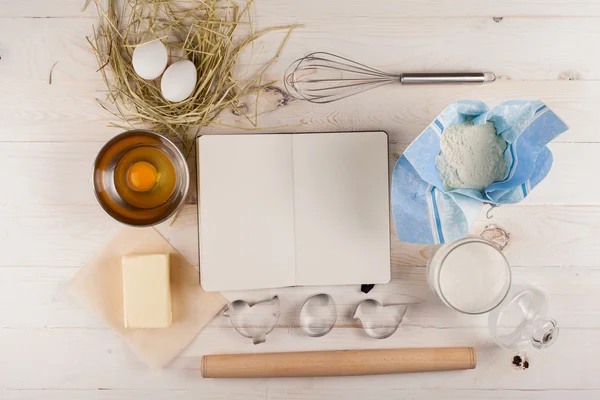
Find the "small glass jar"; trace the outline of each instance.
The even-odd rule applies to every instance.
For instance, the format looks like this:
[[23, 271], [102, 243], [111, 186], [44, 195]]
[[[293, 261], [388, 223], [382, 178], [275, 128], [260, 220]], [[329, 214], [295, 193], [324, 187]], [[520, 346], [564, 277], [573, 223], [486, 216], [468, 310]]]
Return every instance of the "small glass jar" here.
[[556, 321], [547, 317], [548, 303], [546, 297], [539, 289], [531, 286], [514, 286], [501, 306], [493, 310], [489, 316], [489, 330], [495, 342], [500, 346], [506, 349], [517, 350], [525, 348], [530, 344], [537, 349], [543, 349], [553, 344], [558, 335], [559, 327]]
[[462, 313], [475, 315], [486, 313], [494, 309], [506, 298], [511, 286], [511, 274], [509, 264], [502, 252], [489, 242], [477, 237], [468, 237], [440, 246], [430, 259], [427, 268], [427, 276], [428, 284], [437, 296], [449, 307]]

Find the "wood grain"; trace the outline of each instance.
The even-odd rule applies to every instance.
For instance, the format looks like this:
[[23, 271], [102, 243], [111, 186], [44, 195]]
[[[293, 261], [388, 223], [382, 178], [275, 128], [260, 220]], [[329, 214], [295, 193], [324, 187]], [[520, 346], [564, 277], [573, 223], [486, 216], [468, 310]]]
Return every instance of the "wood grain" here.
[[[301, 334], [278, 329], [270, 334], [264, 347], [256, 349], [233, 331], [208, 329], [200, 334], [188, 349], [164, 370], [152, 373], [133, 356], [114, 333], [108, 330], [78, 329], [40, 329], [3, 329], [0, 333], [0, 347], [5, 359], [17, 360], [10, 365], [2, 364], [2, 382], [6, 389], [70, 389], [93, 388], [134, 389], [195, 389], [210, 397], [210, 392], [223, 390], [223, 396], [229, 391], [248, 390], [248, 397], [264, 398], [264, 379], [251, 384], [238, 379], [222, 383], [199, 379], [199, 361], [201, 355], [229, 352], [261, 352], [393, 348], [433, 345], [443, 347], [473, 345], [478, 351], [478, 368], [474, 371], [462, 371], [414, 375], [377, 376], [365, 378], [307, 379], [268, 381], [270, 387], [304, 388], [308, 386], [315, 390], [336, 390], [340, 393], [350, 393], [356, 389], [375, 388], [388, 391], [400, 387], [407, 389], [527, 389], [534, 390], [561, 389], [598, 389], [595, 375], [586, 373], [597, 369], [597, 357], [590, 349], [598, 345], [598, 329], [563, 329], [560, 337], [547, 352], [525, 351], [531, 366], [526, 370], [517, 370], [512, 363], [515, 352], [505, 351], [492, 344], [486, 328], [406, 329], [383, 341], [361, 339], [360, 331], [335, 329], [335, 338], [323, 337], [323, 341], [302, 337]], [[43, 374], [26, 374], [37, 362], [48, 367]], [[263, 388], [262, 392], [252, 390], [257, 386]]]
[[[345, 399], [354, 400], [361, 400], [367, 398], [384, 398], [391, 395], [395, 398], [408, 399], [488, 399], [492, 400], [509, 398], [523, 400], [560, 400], [567, 398], [574, 400], [585, 400], [597, 398], [599, 391], [594, 389], [586, 390], [545, 390], [541, 389], [531, 390], [508, 389], [504, 390], [490, 389], [406, 389], [402, 388], [384, 389], [367, 387], [346, 390], [342, 392]], [[78, 400], [83, 398], [97, 400], [144, 400], [150, 398], [177, 400], [186, 400], [199, 394], [197, 389], [170, 389], [161, 390], [97, 388], [95, 389], [56, 390], [38, 389], [10, 390], [0, 391], [4, 400]], [[340, 389], [313, 389], [310, 384], [299, 387], [293, 386], [294, 381], [283, 384], [272, 384], [268, 381], [255, 384], [257, 389], [246, 392], [241, 388], [228, 388], [229, 385], [202, 391], [203, 396], [216, 399], [244, 400], [250, 398], [266, 398], [274, 400], [286, 399], [299, 400], [328, 400], [340, 394]]]
[[[476, 0], [463, 0], [459, 5], [441, 0], [407, 0], [400, 2], [383, 2], [379, 4], [375, 8], [363, 2], [358, 2], [351, 7], [345, 7], [333, 2], [325, 4], [318, 0], [305, 1], [300, 5], [293, 1], [269, 0], [263, 0], [256, 5], [259, 15], [276, 15], [294, 12], [305, 19], [310, 19], [312, 10], [318, 9], [324, 17], [334, 14], [348, 17], [372, 14], [383, 16], [394, 15], [400, 18], [429, 17], [476, 17], [487, 16], [491, 17], [514, 16], [566, 16], [579, 17], [600, 16], [600, 5], [594, 0], [578, 0], [574, 1], [564, 0], [505, 0], [500, 2], [486, 3]], [[50, 2], [40, 2], [36, 0], [22, 0], [16, 3], [8, 0], [1, 0], [0, 5], [0, 14], [2, 18], [31, 18], [42, 17], [65, 18], [95, 18], [95, 12], [92, 1], [86, 11], [81, 12], [85, 1], [65, 0], [57, 0]], [[106, 0], [100, 0], [100, 4], [106, 4]]]
[[[555, 80], [574, 79], [599, 80], [600, 76], [597, 66], [600, 60], [595, 44], [600, 38], [598, 27], [600, 17], [577, 18], [569, 17], [528, 18], [506, 17], [499, 24], [491, 17], [445, 18], [402, 18], [392, 14], [385, 14], [378, 18], [367, 13], [350, 17], [335, 12], [325, 15], [310, 17], [311, 9], [291, 1], [285, 13], [269, 13], [268, 9], [255, 17], [256, 29], [289, 24], [302, 23], [303, 27], [295, 30], [277, 63], [264, 79], [279, 79], [285, 70], [295, 59], [314, 51], [330, 51], [390, 72], [469, 71], [493, 71], [503, 79], [524, 80]], [[53, 76], [53, 85], [70, 81], [100, 80], [97, 62], [89, 50], [85, 37], [92, 34], [94, 19], [82, 18], [61, 19], [49, 18], [3, 19], [0, 25], [0, 36], [13, 38], [3, 43], [0, 67], [0, 82], [26, 80], [47, 82], [50, 68], [58, 60]], [[274, 32], [255, 42], [254, 53], [249, 48], [240, 61], [240, 72], [246, 71], [245, 65], [250, 61], [261, 63], [271, 59], [286, 32]], [[486, 57], [473, 57], [484, 53]]]
[[[31, 205], [23, 206], [5, 205], [0, 208], [0, 220], [4, 229], [0, 234], [2, 242], [3, 256], [0, 260], [0, 266], [48, 266], [71, 267], [81, 266], [103, 247], [108, 240], [120, 227], [95, 204], [83, 205]], [[505, 229], [512, 238], [504, 251], [512, 265], [517, 267], [540, 266], [600, 266], [600, 243], [597, 238], [596, 229], [600, 221], [600, 206], [566, 206], [504, 206], [494, 210], [492, 220], [487, 220], [484, 210], [471, 231], [476, 234], [489, 224], [495, 224]], [[158, 227], [162, 234], [191, 262], [196, 263], [198, 252], [196, 240], [197, 236], [195, 206], [184, 206], [171, 230], [168, 224]], [[392, 236], [392, 266], [424, 266], [429, 258], [430, 246], [402, 243]], [[35, 243], [35, 251], [29, 251], [31, 243]]]
[[[477, 99], [485, 102], [491, 107], [503, 101], [518, 99], [539, 99], [547, 103], [569, 126], [570, 130], [556, 139], [556, 143], [573, 142], [599, 142], [600, 138], [590, 120], [596, 109], [600, 108], [600, 81], [548, 81], [521, 82], [508, 80], [480, 86], [401, 87], [394, 85], [377, 89], [337, 103], [318, 105], [300, 101], [295, 101], [284, 107], [259, 116], [257, 129], [244, 118], [235, 116], [229, 110], [222, 113], [218, 124], [205, 128], [202, 133], [221, 133], [262, 131], [279, 132], [311, 132], [345, 130], [384, 130], [390, 134], [393, 142], [405, 146], [417, 137], [445, 107], [454, 101], [462, 99]], [[37, 82], [28, 81], [4, 82], [0, 98], [3, 106], [0, 110], [0, 142], [27, 141], [55, 141], [103, 142], [121, 131], [117, 128], [108, 128], [108, 122], [117, 120], [96, 103], [95, 98], [103, 98], [103, 83], [93, 80], [75, 83], [63, 80], [56, 70], [53, 85], [49, 86], [46, 80]], [[400, 153], [403, 148], [393, 148], [394, 152]], [[274, 74], [275, 79], [282, 78]]]
[[[37, 142], [33, 143], [13, 142], [0, 143], [0, 178], [11, 190], [0, 191], [0, 204], [7, 205], [46, 204], [96, 204], [91, 185], [91, 167], [94, 159], [102, 144], [98, 142]], [[544, 205], [548, 204], [563, 205], [598, 205], [600, 200], [600, 187], [590, 184], [595, 176], [595, 172], [600, 166], [600, 159], [594, 155], [600, 150], [600, 143], [551, 143], [549, 147], [554, 157], [554, 166], [544, 181], [539, 184], [522, 204], [527, 205]], [[399, 144], [391, 144], [390, 168], [394, 165], [395, 160], [406, 146]], [[395, 135], [390, 134], [392, 142], [396, 140]]]
[[[55, 266], [74, 267], [82, 265], [104, 246], [108, 239], [121, 227], [94, 204], [13, 205], [5, 204], [0, 207], [0, 220], [4, 229], [0, 234], [2, 242], [3, 256], [0, 260], [0, 266]], [[600, 208], [596, 206], [507, 206], [492, 210], [493, 219], [487, 220], [484, 210], [471, 231], [476, 234], [480, 232], [489, 224], [495, 224], [505, 229], [512, 238], [504, 251], [513, 266], [600, 266], [600, 243], [597, 238], [596, 228], [600, 222]], [[172, 228], [165, 224], [158, 229], [186, 258], [194, 263], [198, 256], [195, 206], [189, 205], [183, 208]], [[430, 246], [402, 243], [392, 236], [392, 266], [425, 265], [429, 257]], [[36, 251], [28, 251], [31, 243], [35, 243]]]
[[[108, 331], [108, 327], [66, 292], [67, 283], [77, 271], [78, 267], [0, 267], [0, 299], [2, 318], [0, 325], [2, 329], [61, 330], [72, 330], [83, 329]], [[327, 287], [300, 287], [248, 292], [225, 292], [226, 296], [231, 300], [242, 298], [248, 301], [261, 301], [275, 294], [280, 295], [282, 311], [276, 329], [293, 334], [294, 338], [309, 346], [332, 343], [345, 336], [355, 346], [359, 346], [365, 337], [359, 323], [351, 317], [357, 303], [366, 297], [354, 286], [331, 286]], [[513, 268], [513, 280], [516, 285], [529, 284], [537, 286], [547, 294], [550, 301], [552, 317], [558, 320], [561, 326], [570, 329], [600, 329], [600, 268], [596, 267], [541, 267]], [[486, 316], [473, 317], [455, 313], [445, 307], [427, 287], [424, 267], [393, 267], [393, 281], [386, 285], [377, 285], [370, 296], [384, 304], [403, 303], [411, 304], [399, 332], [426, 330], [434, 331], [455, 328], [487, 328]], [[316, 340], [304, 336], [299, 329], [298, 320], [301, 305], [309, 296], [320, 292], [329, 293], [335, 300], [339, 313], [334, 331], [323, 338]], [[244, 352], [247, 348], [248, 340], [241, 337], [234, 331], [228, 318], [216, 317], [209, 326], [216, 334], [220, 331], [227, 336], [221, 344], [230, 344], [228, 351]], [[19, 299], [20, 308], [9, 306], [11, 300]], [[366, 341], [385, 344], [396, 340], [391, 338], [383, 341]]]
[[251, 354], [223, 354], [203, 356], [201, 360], [201, 374], [203, 378], [248, 378], [295, 377], [344, 376], [446, 371], [472, 369], [476, 368], [476, 354], [474, 348], [464, 347], [446, 348], [419, 348], [360, 350], [293, 352], [286, 352]]

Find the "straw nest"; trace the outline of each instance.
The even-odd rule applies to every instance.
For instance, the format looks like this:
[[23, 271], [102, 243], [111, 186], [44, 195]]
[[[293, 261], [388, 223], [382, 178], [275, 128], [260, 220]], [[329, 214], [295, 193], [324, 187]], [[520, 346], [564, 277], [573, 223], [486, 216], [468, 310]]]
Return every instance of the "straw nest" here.
[[[226, 108], [231, 108], [236, 114], [244, 115], [244, 110], [239, 107], [239, 100], [271, 84], [263, 81], [263, 75], [278, 56], [295, 26], [276, 27], [257, 32], [252, 29], [251, 0], [243, 8], [228, 0], [188, 0], [184, 2], [164, 0], [124, 0], [122, 6], [117, 6], [116, 0], [109, 0], [105, 9], [96, 1], [100, 22], [92, 37], [87, 38], [97, 58], [100, 72], [107, 88], [107, 96], [103, 99], [97, 99], [100, 105], [120, 120], [110, 124], [125, 129], [143, 126], [180, 140], [188, 154], [200, 129], [210, 123]], [[198, 71], [198, 79], [192, 95], [184, 101], [173, 103], [163, 99], [160, 89], [160, 78], [153, 80], [145, 80], [136, 75], [132, 66], [132, 55], [135, 47], [153, 40], [162, 40], [167, 46], [171, 62], [183, 59], [191, 59]], [[241, 82], [234, 77], [234, 68], [241, 51], [261, 36], [275, 30], [286, 30], [287, 34], [272, 58], [259, 69], [257, 73]], [[248, 35], [239, 39], [242, 24], [250, 27]], [[245, 116], [255, 125], [257, 121], [249, 116]]]

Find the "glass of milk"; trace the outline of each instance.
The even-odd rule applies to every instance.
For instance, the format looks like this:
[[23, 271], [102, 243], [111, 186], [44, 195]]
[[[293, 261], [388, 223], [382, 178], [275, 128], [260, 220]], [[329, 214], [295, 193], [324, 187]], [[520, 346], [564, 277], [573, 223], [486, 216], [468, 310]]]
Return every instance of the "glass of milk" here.
[[469, 314], [484, 314], [494, 309], [507, 297], [511, 284], [511, 276], [509, 264], [505, 256], [489, 242], [477, 237], [467, 237], [440, 247], [431, 258], [427, 267], [427, 278], [429, 286], [446, 305], [462, 313]]

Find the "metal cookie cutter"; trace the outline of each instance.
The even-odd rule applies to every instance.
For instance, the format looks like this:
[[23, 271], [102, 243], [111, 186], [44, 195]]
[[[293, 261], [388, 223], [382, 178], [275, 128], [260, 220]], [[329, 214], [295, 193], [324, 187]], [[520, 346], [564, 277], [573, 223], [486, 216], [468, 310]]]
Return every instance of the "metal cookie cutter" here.
[[320, 337], [325, 335], [331, 331], [337, 319], [337, 310], [334, 302], [331, 296], [327, 294], [321, 293], [309, 297], [304, 303], [301, 309], [299, 320], [301, 328], [306, 335], [313, 337]]
[[239, 334], [247, 338], [252, 339], [254, 344], [259, 344], [265, 342], [266, 336], [275, 328], [280, 316], [280, 304], [278, 296], [274, 296], [272, 299], [256, 303], [252, 305], [242, 300], [237, 300], [229, 304], [222, 314], [230, 319], [234, 327]]
[[389, 337], [396, 332], [408, 308], [407, 304], [395, 304], [384, 306], [376, 300], [372, 299], [367, 299], [360, 302], [357, 306], [354, 312], [353, 317], [361, 322], [363, 328], [366, 334], [371, 337], [377, 339], [384, 339]]

